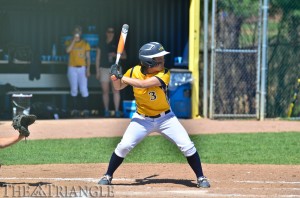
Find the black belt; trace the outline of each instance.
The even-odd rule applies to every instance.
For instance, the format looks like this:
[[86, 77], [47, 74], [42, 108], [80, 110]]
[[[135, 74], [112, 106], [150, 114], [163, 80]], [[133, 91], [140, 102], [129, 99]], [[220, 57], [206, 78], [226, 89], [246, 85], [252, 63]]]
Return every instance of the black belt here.
[[75, 66], [73, 67], [80, 68], [85, 66]]
[[153, 118], [158, 118], [167, 114], [171, 112], [172, 111], [168, 110], [164, 112], [163, 112], [160, 114], [153, 116], [149, 116], [141, 114], [138, 112], [137, 113], [142, 116], [144, 117]]

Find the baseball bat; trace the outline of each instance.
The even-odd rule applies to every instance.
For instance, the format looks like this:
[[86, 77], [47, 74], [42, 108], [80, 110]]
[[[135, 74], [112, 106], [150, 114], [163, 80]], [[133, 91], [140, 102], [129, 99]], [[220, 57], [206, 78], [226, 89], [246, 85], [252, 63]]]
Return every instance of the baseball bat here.
[[118, 44], [117, 51], [116, 60], [115, 64], [118, 64], [121, 56], [124, 50], [125, 43], [128, 32], [129, 26], [130, 25], [124, 24], [122, 27], [121, 33]]
[[298, 79], [298, 83], [293, 95], [293, 101], [290, 103], [288, 113], [288, 118], [290, 118], [292, 114], [295, 104], [297, 100], [297, 96], [300, 88], [300, 79]]

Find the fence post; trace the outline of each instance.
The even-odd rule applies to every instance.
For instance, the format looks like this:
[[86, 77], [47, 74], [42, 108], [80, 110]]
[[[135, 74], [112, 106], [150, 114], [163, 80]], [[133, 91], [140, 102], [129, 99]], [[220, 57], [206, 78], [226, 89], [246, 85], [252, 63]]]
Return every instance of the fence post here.
[[267, 32], [268, 34], [268, 25], [268, 0], [264, 0], [263, 11], [263, 34], [262, 53], [262, 57], [261, 84], [260, 111], [260, 121], [263, 121], [265, 117], [265, 109], [266, 91], [266, 83], [267, 67], [267, 54], [268, 40], [267, 42], [268, 37]]
[[212, 5], [212, 11], [211, 34], [211, 52], [210, 69], [210, 96], [209, 113], [209, 118], [212, 119], [213, 117], [213, 100], [214, 82], [214, 62], [215, 40], [214, 30], [215, 22], [215, 10], [216, 4], [215, 0], [213, 0]]
[[256, 97], [255, 101], [256, 105], [256, 119], [259, 120], [260, 118], [260, 89], [261, 69], [261, 41], [262, 33], [261, 29], [262, 23], [262, 0], [260, 0], [259, 18], [258, 25], [258, 37], [257, 54], [257, 71], [256, 75], [257, 80], [256, 85]]
[[204, 3], [204, 46], [203, 61], [204, 65], [203, 70], [203, 117], [206, 118], [207, 118], [207, 112], [208, 106], [207, 102], [208, 96], [207, 92], [208, 92], [207, 88], [208, 88], [208, 67], [208, 0], [205, 0]]

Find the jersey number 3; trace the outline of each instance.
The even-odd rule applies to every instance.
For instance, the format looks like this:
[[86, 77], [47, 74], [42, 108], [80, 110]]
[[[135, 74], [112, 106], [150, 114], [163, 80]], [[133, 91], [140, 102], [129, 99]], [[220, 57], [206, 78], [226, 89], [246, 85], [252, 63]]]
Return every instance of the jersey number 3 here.
[[150, 97], [150, 100], [156, 100], [157, 97], [155, 92], [150, 92], [148, 93]]

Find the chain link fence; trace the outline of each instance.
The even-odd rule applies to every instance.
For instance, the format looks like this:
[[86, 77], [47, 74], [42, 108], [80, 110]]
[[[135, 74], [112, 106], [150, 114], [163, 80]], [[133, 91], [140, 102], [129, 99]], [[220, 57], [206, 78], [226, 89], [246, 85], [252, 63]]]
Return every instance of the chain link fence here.
[[263, 14], [263, 0], [214, 0], [212, 7], [212, 40], [211, 45], [212, 53], [211, 57], [210, 118], [229, 117], [237, 118], [240, 117], [254, 117], [259, 118], [260, 102], [261, 65], [262, 35], [267, 34], [268, 41], [267, 52], [267, 72], [266, 70], [267, 83], [265, 111], [265, 118], [286, 117], [300, 117], [300, 104], [297, 99], [299, 96], [295, 97], [300, 76], [300, 1], [287, 0], [283, 1], [277, 0], [269, 1], [268, 12], [268, 32], [262, 32]]
[[258, 80], [257, 73], [258, 58], [260, 55], [259, 47], [260, 37], [260, 24], [261, 20], [260, 7], [260, 0], [254, 0], [250, 3], [246, 1], [215, 1], [215, 12], [213, 12], [213, 19], [215, 23], [212, 30], [215, 34], [212, 41], [213, 47], [212, 59], [213, 84], [211, 93], [213, 98], [212, 111], [212, 118], [225, 117], [256, 117], [257, 107], [256, 97]]
[[[268, 83], [266, 112], [268, 117], [300, 117], [300, 111], [299, 94], [294, 97], [294, 94], [297, 93], [299, 88], [298, 83], [298, 79], [300, 79], [300, 1], [289, 0], [281, 1], [271, 1], [268, 22], [268, 39], [269, 37], [268, 46], [268, 77], [267, 81]], [[290, 105], [294, 102], [294, 105]]]

